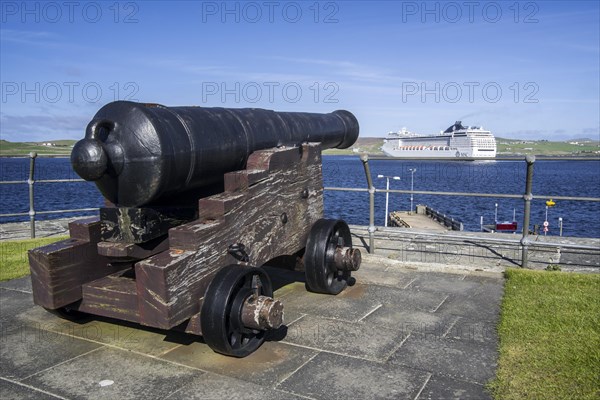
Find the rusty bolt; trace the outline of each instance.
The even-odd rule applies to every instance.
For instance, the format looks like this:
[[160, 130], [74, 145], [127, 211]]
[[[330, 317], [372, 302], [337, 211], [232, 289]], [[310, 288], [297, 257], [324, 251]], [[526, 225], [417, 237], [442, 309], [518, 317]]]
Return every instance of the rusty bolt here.
[[286, 224], [288, 222], [288, 218], [286, 213], [285, 212], [281, 214], [280, 219], [283, 224]]
[[301, 193], [301, 197], [304, 199], [305, 199], [309, 197], [309, 193], [307, 189], [303, 189]]
[[284, 315], [283, 304], [279, 301], [267, 296], [253, 296], [248, 297], [244, 303], [241, 314], [241, 320], [245, 327], [252, 329], [264, 330], [271, 329], [276, 329], [283, 325], [284, 319]]
[[338, 246], [334, 253], [334, 262], [335, 266], [338, 270], [349, 271], [357, 271], [360, 266], [362, 258], [361, 255], [360, 250], [354, 248]]

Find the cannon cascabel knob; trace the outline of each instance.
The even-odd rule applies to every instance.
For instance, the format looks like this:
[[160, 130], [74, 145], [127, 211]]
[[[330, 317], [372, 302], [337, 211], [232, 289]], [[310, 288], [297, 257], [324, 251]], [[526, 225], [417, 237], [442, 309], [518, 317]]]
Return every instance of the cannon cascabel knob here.
[[96, 140], [86, 138], [77, 142], [74, 147], [71, 154], [71, 162], [75, 171], [79, 176], [88, 181], [94, 181], [99, 179], [106, 173], [108, 162], [108, 157], [100, 142]]

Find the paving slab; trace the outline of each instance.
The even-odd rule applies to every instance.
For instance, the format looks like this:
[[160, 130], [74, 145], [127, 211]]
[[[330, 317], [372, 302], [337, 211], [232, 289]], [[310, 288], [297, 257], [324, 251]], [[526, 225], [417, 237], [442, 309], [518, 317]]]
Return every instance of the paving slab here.
[[31, 310], [34, 305], [31, 293], [1, 288], [0, 289], [0, 322], [3, 326], [9, 322], [14, 321], [17, 316], [18, 315], [28, 310]]
[[352, 323], [307, 315], [289, 326], [284, 342], [339, 354], [363, 358], [368, 360], [385, 361], [393, 351], [401, 345], [409, 334], [400, 330], [376, 326], [362, 322]]
[[443, 338], [410, 336], [399, 350], [390, 357], [390, 363], [432, 372], [432, 373], [462, 380], [473, 383], [484, 384], [493, 377], [496, 369], [496, 343], [483, 343], [475, 341], [465, 341]]
[[406, 288], [415, 278], [414, 274], [401, 268], [391, 268], [387, 265], [379, 263], [370, 263], [367, 267], [363, 266], [357, 271], [353, 273], [353, 275], [359, 283], [368, 284], [374, 284], [384, 286], [390, 286], [400, 288]]
[[0, 398], [4, 400], [55, 400], [61, 398], [48, 393], [46, 393], [26, 385], [0, 377]]
[[445, 292], [435, 291], [427, 291], [413, 290], [410, 286], [406, 289], [375, 285], [366, 285], [358, 284], [353, 287], [349, 288], [338, 296], [342, 298], [364, 301], [366, 300], [388, 306], [395, 306], [400, 309], [407, 311], [409, 310], [416, 311], [435, 312], [447, 298], [449, 294]]
[[409, 285], [410, 290], [435, 292], [468, 294], [476, 292], [482, 286], [476, 282], [468, 281], [464, 280], [465, 275], [430, 272], [426, 275], [420, 274], [419, 277]]
[[32, 288], [31, 279], [29, 275], [24, 277], [7, 281], [0, 282], [0, 288], [12, 289], [14, 290], [32, 293]]
[[301, 399], [306, 397], [300, 397], [288, 392], [274, 389], [216, 374], [210, 373], [205, 373], [200, 379], [196, 379], [182, 388], [165, 397], [165, 400], [186, 399], [209, 400], [286, 400]]
[[296, 288], [293, 292], [284, 294], [281, 299], [285, 304], [286, 312], [301, 313], [320, 316], [332, 319], [353, 322], [359, 321], [382, 305], [378, 298], [371, 298], [364, 296], [355, 296], [351, 294], [364, 291], [364, 285], [358, 283], [353, 286], [346, 289], [337, 296], [311, 293], [303, 289]]
[[378, 309], [363, 320], [366, 324], [372, 324], [375, 326], [382, 326], [402, 332], [406, 334], [417, 335], [433, 335], [437, 337], [442, 337], [456, 323], [457, 317], [453, 316], [423, 311], [407, 310], [399, 305], [384, 305]]
[[436, 375], [433, 375], [427, 383], [418, 397], [418, 400], [484, 400], [491, 399], [491, 397], [485, 389], [483, 385], [475, 384], [459, 380]]
[[24, 383], [41, 388], [68, 398], [105, 399], [136, 399], [163, 398], [196, 379], [200, 379], [204, 372], [176, 365], [134, 353], [104, 347], [95, 352], [71, 360], [55, 366], [23, 380]]
[[222, 375], [233, 377], [268, 387], [272, 387], [282, 381], [309, 360], [316, 355], [318, 351], [276, 342], [268, 342], [251, 355], [241, 359], [227, 357], [214, 352], [205, 343], [194, 343], [190, 345], [181, 346], [165, 354], [161, 358]]
[[[337, 296], [307, 293], [302, 272], [271, 269], [276, 297], [284, 302], [286, 326], [268, 335], [268, 339], [258, 351], [244, 359], [229, 358], [212, 352], [200, 337], [144, 327], [139, 325], [95, 316], [76, 322], [62, 319], [33, 304], [29, 277], [0, 284], [0, 314], [2, 325], [2, 368], [0, 372], [2, 398], [100, 398], [287, 399], [362, 398], [366, 399], [395, 398], [486, 398], [484, 384], [494, 373], [497, 351], [496, 325], [503, 288], [502, 274], [460, 270], [423, 270], [423, 264], [401, 266], [367, 256], [353, 284]], [[115, 381], [110, 386], [100, 386], [102, 380]]]
[[438, 310], [439, 313], [446, 313], [463, 317], [474, 320], [495, 320], [500, 311], [500, 304], [499, 299], [501, 299], [502, 293], [501, 284], [494, 286], [490, 286], [489, 290], [485, 290], [472, 294], [465, 294], [451, 293], [443, 304], [441, 304]]
[[414, 399], [417, 394], [429, 376], [427, 372], [401, 367], [327, 353], [321, 353], [314, 358], [287, 380], [278, 386], [285, 390], [318, 399]]
[[[74, 217], [70, 218], [64, 218], [45, 220], [39, 220], [35, 221], [36, 238], [48, 237], [60, 235], [68, 235], [68, 223], [74, 220], [84, 218], [82, 217]], [[0, 241], [4, 240], [27, 239], [31, 239], [31, 229], [30, 222], [15, 222], [13, 223], [4, 223], [0, 224]]]
[[11, 379], [22, 379], [58, 364], [91, 352], [100, 348], [98, 344], [68, 336], [54, 333], [41, 329], [37, 329], [21, 326], [2, 333], [0, 355], [1, 362], [0, 367], [0, 376]]
[[444, 337], [452, 339], [457, 339], [465, 341], [471, 341], [496, 343], [497, 339], [497, 327], [498, 319], [490, 320], [485, 320], [471, 319], [459, 316], [455, 318], [450, 326], [445, 329]]

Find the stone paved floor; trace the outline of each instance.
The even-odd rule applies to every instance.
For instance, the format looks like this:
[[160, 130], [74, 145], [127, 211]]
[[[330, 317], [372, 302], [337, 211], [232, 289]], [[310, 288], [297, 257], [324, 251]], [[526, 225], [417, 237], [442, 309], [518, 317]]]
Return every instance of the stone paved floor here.
[[[68, 223], [70, 222], [85, 217], [72, 217], [70, 218], [64, 218], [45, 220], [39, 220], [35, 222], [35, 228], [36, 238], [41, 238], [59, 235], [68, 235]], [[0, 224], [0, 240], [29, 239], [31, 238], [31, 226], [29, 222], [16, 222], [12, 223], [4, 223]]]
[[[276, 295], [285, 304], [286, 326], [275, 332], [258, 351], [244, 359], [227, 358], [213, 352], [197, 337], [147, 328], [95, 316], [78, 324], [63, 320], [33, 305], [29, 278], [0, 283], [0, 318], [1, 328], [0, 399], [138, 399], [417, 399], [488, 399], [484, 384], [494, 376], [497, 356], [496, 327], [503, 288], [502, 274], [489, 272], [461, 271], [457, 273], [422, 271], [408, 264], [404, 267], [377, 262], [377, 258], [366, 257], [360, 271], [355, 273], [356, 283], [336, 297], [306, 292], [301, 274], [268, 269], [277, 289]], [[101, 386], [102, 381], [113, 381], [111, 385]]]

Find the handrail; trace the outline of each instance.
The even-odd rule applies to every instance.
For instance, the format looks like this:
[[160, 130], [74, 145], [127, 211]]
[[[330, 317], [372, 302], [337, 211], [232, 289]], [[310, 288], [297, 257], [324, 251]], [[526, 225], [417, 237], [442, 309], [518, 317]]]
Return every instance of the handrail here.
[[[462, 192], [425, 191], [415, 190], [381, 189], [375, 188], [375, 192], [403, 194], [413, 194], [436, 195], [450, 196], [469, 197], [483, 197], [506, 198], [522, 199], [523, 195], [512, 194], [492, 193]], [[593, 202], [600, 202], [600, 198], [592, 197], [554, 196], [556, 195], [532, 195], [532, 199], [546, 199], [551, 198], [554, 200], [567, 200]], [[324, 190], [337, 191], [368, 192], [370, 189], [360, 188], [336, 187], [324, 187]]]
[[[432, 195], [441, 196], [482, 197], [524, 199], [524, 219], [521, 239], [517, 242], [513, 240], [511, 242], [519, 243], [522, 247], [522, 255], [521, 266], [526, 268], [528, 264], [528, 247], [541, 244], [533, 242], [528, 238], [530, 221], [531, 201], [535, 199], [543, 199], [552, 198], [558, 200], [600, 202], [600, 198], [592, 197], [559, 196], [547, 195], [532, 195], [533, 171], [533, 165], [536, 160], [536, 156], [526, 156], [527, 171], [524, 194], [453, 192], [428, 191], [416, 190], [378, 189], [373, 184], [369, 166], [369, 155], [363, 154], [360, 158], [363, 164], [368, 188], [330, 187], [323, 187], [324, 190], [334, 191], [369, 192], [369, 253], [375, 253], [374, 234], [377, 229], [374, 222], [374, 197], [377, 192], [387, 193]], [[38, 180], [34, 179], [36, 152], [31, 152], [29, 156], [30, 160], [29, 179], [20, 181], [0, 181], [0, 185], [15, 184], [29, 184], [29, 211], [21, 213], [0, 214], [0, 217], [30, 216], [31, 237], [35, 239], [35, 215], [40, 214], [51, 214], [96, 211], [100, 208], [86, 208], [62, 210], [35, 211], [34, 204], [34, 183], [43, 183], [86, 182], [82, 179], [56, 179]], [[434, 159], [428, 158], [410, 158], [370, 157], [376, 160], [411, 160], [416, 159], [432, 161], [464, 161], [464, 158], [438, 158]], [[576, 160], [598, 161], [600, 158], [578, 158], [564, 157], [557, 160]], [[506, 160], [515, 161], [524, 160], [517, 158], [498, 157], [490, 160], [502, 161]], [[548, 244], [547, 245], [562, 247], [582, 248], [581, 246], [562, 244]], [[538, 157], [542, 160], [556, 160], [556, 158], [550, 158]], [[439, 235], [432, 232], [430, 235]]]
[[[528, 247], [534, 243], [528, 238], [529, 234], [530, 217], [531, 209], [531, 201], [536, 198], [550, 198], [563, 200], [600, 202], [600, 198], [590, 197], [550, 196], [532, 195], [533, 177], [533, 166], [537, 157], [529, 155], [525, 157], [527, 169], [525, 187], [525, 192], [523, 195], [511, 194], [487, 193], [453, 192], [442, 192], [403, 190], [378, 189], [373, 186], [368, 163], [369, 159], [369, 155], [363, 154], [360, 158], [363, 163], [368, 185], [368, 189], [362, 188], [324, 187], [324, 190], [362, 192], [369, 192], [370, 203], [369, 246], [369, 253], [375, 254], [374, 239], [373, 235], [375, 231], [373, 220], [374, 220], [374, 196], [375, 192], [391, 193], [420, 194], [450, 196], [489, 197], [509, 198], [524, 199], [524, 220], [522, 230], [522, 236], [519, 242], [522, 247], [522, 252], [521, 267], [528, 268]], [[385, 160], [408, 160], [403, 158], [374, 158]], [[441, 159], [434, 159], [437, 161]]]
[[14, 213], [0, 214], [0, 217], [30, 216], [30, 234], [31, 238], [36, 238], [35, 225], [35, 216], [39, 214], [41, 215], [80, 212], [96, 211], [100, 208], [86, 208], [62, 210], [58, 210], [36, 211], [34, 205], [34, 183], [56, 183], [79, 182], [86, 182], [82, 179], [59, 179], [35, 180], [34, 174], [35, 172], [35, 161], [38, 156], [37, 152], [31, 152], [28, 157], [30, 158], [29, 176], [27, 180], [17, 181], [0, 181], [0, 185], [17, 184], [28, 184], [29, 198], [29, 211], [21, 213]]
[[[51, 179], [47, 180], [36, 180], [35, 183], [52, 183], [71, 182], [85, 182], [85, 180], [81, 179]], [[30, 182], [27, 180], [22, 181], [0, 181], [0, 184], [25, 184]]]

